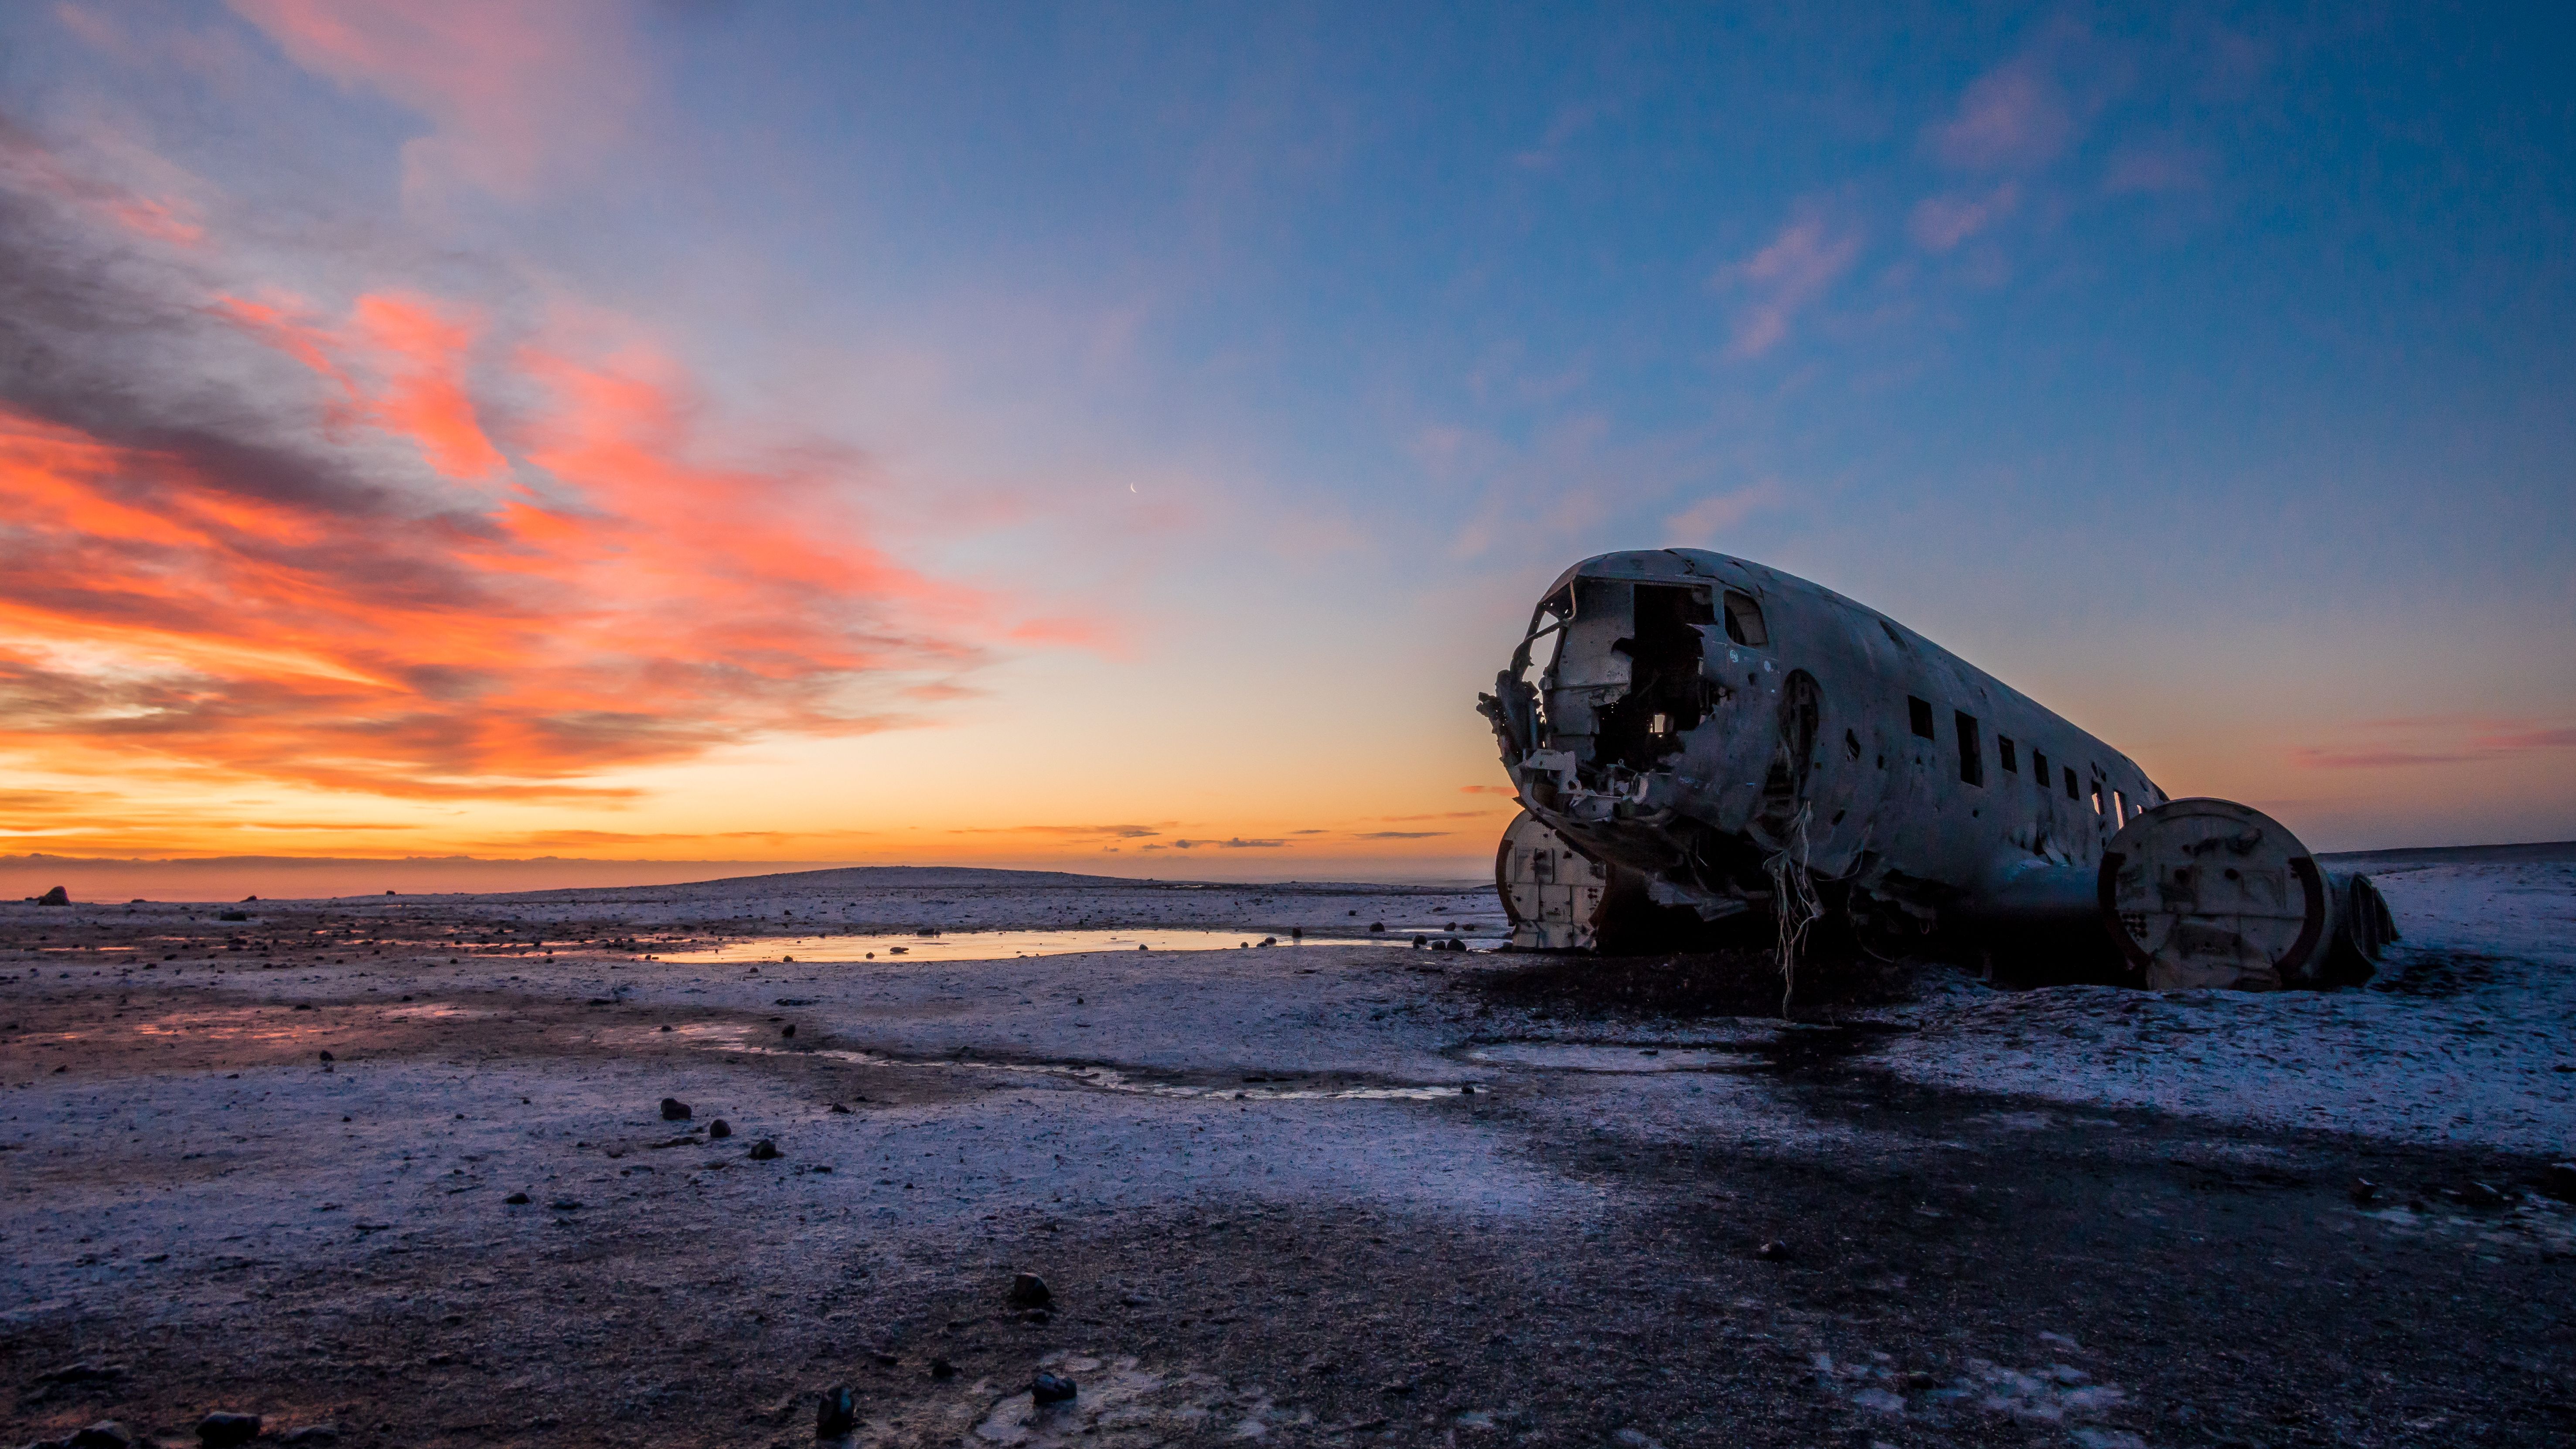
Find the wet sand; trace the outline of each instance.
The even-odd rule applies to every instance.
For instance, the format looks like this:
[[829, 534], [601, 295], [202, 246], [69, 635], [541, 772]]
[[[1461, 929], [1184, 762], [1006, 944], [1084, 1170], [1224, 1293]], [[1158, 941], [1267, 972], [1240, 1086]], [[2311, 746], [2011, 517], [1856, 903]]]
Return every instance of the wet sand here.
[[[857, 1390], [860, 1444], [2119, 1444], [2559, 1443], [2576, 1430], [2570, 1209], [2537, 1190], [2569, 1137], [2576, 883], [2562, 864], [2431, 866], [2388, 881], [2411, 937], [2378, 991], [2320, 997], [1995, 991], [1931, 970], [1910, 1002], [1821, 1022], [1639, 1018], [1495, 992], [1510, 959], [1390, 945], [1288, 945], [1289, 931], [1493, 936], [1489, 892], [837, 881], [215, 907], [0, 907], [0, 1407], [17, 1443], [110, 1417], [175, 1442], [215, 1408], [337, 1429], [339, 1444], [809, 1444], [821, 1389]], [[764, 938], [904, 941], [917, 930], [1234, 929], [1277, 946], [935, 960], [766, 960]], [[1026, 1389], [1042, 1367], [1081, 1385], [1071, 1404], [1037, 1408]], [[1046, 1278], [1045, 1308], [1008, 1300], [1016, 1272]]]

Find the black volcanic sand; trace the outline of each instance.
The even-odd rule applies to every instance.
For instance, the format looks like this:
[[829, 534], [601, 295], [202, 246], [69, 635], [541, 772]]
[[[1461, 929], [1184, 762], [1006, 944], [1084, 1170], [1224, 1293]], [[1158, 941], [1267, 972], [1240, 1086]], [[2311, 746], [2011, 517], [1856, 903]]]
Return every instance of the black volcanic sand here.
[[[549, 927], [594, 944], [499, 959], [374, 928], [263, 968], [224, 948], [241, 924], [96, 915], [69, 956], [64, 915], [13, 908], [0, 967], [0, 1239], [7, 1257], [0, 1377], [10, 1443], [58, 1437], [105, 1417], [176, 1442], [210, 1409], [263, 1413], [274, 1430], [329, 1423], [343, 1445], [809, 1444], [820, 1390], [856, 1389], [859, 1444], [2033, 1444], [2566, 1444], [2576, 1433], [2576, 1268], [2565, 1209], [2539, 1194], [2547, 1157], [1909, 1085], [1879, 1062], [1893, 1036], [1862, 1022], [1785, 1031], [1758, 1019], [1762, 963], [1686, 962], [1707, 984], [1668, 989], [1640, 962], [1584, 977], [1569, 965], [1365, 947], [819, 971], [648, 963], [600, 946], [660, 929], [641, 908]], [[1523, 1040], [1641, 1054], [1707, 1048], [1706, 1071], [1530, 1070], [1479, 1064], [1478, 1044]], [[348, 908], [269, 907], [261, 938], [302, 943]], [[1072, 1403], [1036, 1408], [1026, 1389], [1042, 1366], [1081, 1385]], [[1183, 1097], [1112, 1091], [1067, 1074], [1106, 1066]], [[525, 908], [442, 922], [475, 941]], [[1052, 1288], [1041, 1311], [1008, 1301], [1020, 1271]], [[95, 949], [150, 940], [151, 973]], [[662, 1094], [695, 1103], [691, 1121], [660, 1121]], [[1415, 1098], [1277, 1095], [1387, 1089]]]

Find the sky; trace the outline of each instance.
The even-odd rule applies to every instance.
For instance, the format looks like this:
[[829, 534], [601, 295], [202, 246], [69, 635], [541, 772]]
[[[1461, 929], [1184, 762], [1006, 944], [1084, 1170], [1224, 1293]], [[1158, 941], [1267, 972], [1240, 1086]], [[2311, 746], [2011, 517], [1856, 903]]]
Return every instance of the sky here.
[[1125, 6], [68, 0], [0, 9], [0, 854], [989, 864], [1191, 879], [1476, 876], [1513, 806], [1475, 702], [1559, 570], [1609, 548], [1712, 547], [1815, 580], [1891, 614], [2128, 752], [2170, 793], [2247, 800], [2324, 850], [2576, 837], [2576, 99], [2576, 15], [2562, 7]]

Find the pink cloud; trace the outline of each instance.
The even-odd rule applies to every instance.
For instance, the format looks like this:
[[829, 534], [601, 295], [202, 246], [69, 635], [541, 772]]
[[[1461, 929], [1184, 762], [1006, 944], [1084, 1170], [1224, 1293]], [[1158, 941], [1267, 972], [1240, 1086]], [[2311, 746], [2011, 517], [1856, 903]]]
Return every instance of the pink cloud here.
[[1727, 354], [1739, 358], [1759, 356], [1784, 340], [1796, 315], [1823, 294], [1856, 261], [1861, 244], [1858, 232], [1834, 229], [1823, 217], [1811, 214], [1787, 224], [1765, 246], [1743, 262], [1722, 272], [1717, 280], [1756, 294], [1756, 301], [1740, 315]]
[[1946, 165], [1969, 170], [2020, 170], [2042, 166], [2062, 154], [2076, 134], [2076, 122], [2061, 86], [2033, 57], [2024, 56], [1991, 71], [1969, 85], [1951, 116], [1931, 129], [1925, 140], [1932, 155]]
[[2350, 746], [2298, 746], [2291, 749], [2292, 762], [2303, 768], [2334, 769], [2385, 768], [2498, 760], [2533, 752], [2576, 748], [2576, 727], [2555, 726], [2527, 720], [2449, 717], [2417, 717], [2362, 722], [2353, 728], [2362, 733], [2413, 737], [2390, 745], [2364, 743]]
[[[203, 209], [193, 200], [179, 194], [151, 195], [97, 175], [72, 169], [57, 154], [6, 122], [0, 120], [0, 186], [27, 191], [74, 206], [135, 236], [189, 248], [204, 241]], [[167, 172], [172, 169], [163, 163], [145, 168]]]
[[2478, 758], [2474, 753], [2425, 752], [2383, 749], [2339, 749], [2305, 746], [2291, 748], [2292, 761], [2301, 768], [2326, 769], [2383, 768], [2431, 764], [2455, 763]]
[[436, 130], [404, 147], [405, 194], [421, 199], [461, 183], [512, 199], [526, 199], [563, 163], [594, 158], [619, 139], [643, 86], [625, 12], [600, 0], [549, 0], [541, 5], [499, 0], [444, 0], [432, 5], [394, 0], [231, 0], [235, 10], [266, 33], [294, 62], [350, 88], [368, 88], [432, 121]]
[[1766, 479], [1749, 486], [1702, 499], [1669, 518], [1665, 524], [1667, 535], [1686, 544], [1708, 543], [1755, 513], [1780, 507], [1786, 502], [1786, 493], [1775, 479]]
[[2576, 728], [2514, 727], [2474, 736], [2473, 743], [2484, 749], [2503, 751], [2551, 749], [2576, 747]]
[[1993, 225], [2016, 209], [2021, 196], [2018, 184], [2007, 181], [1982, 196], [1943, 195], [1927, 198], [1916, 206], [1908, 220], [1908, 231], [1913, 240], [1927, 251], [1946, 252]]

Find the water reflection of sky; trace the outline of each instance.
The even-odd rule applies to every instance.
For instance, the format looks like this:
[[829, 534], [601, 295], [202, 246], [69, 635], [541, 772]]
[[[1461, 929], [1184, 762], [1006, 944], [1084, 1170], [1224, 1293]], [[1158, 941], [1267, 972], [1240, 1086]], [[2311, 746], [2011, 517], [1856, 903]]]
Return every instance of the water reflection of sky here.
[[[677, 963], [774, 962], [791, 959], [799, 963], [872, 960], [973, 961], [1105, 951], [1182, 951], [1296, 949], [1302, 946], [1409, 945], [1414, 933], [1307, 935], [1302, 943], [1284, 934], [1196, 929], [954, 931], [932, 936], [853, 935], [760, 937], [699, 950], [665, 953], [657, 959]], [[1491, 948], [1502, 943], [1497, 935], [1468, 938], [1472, 948]]]

